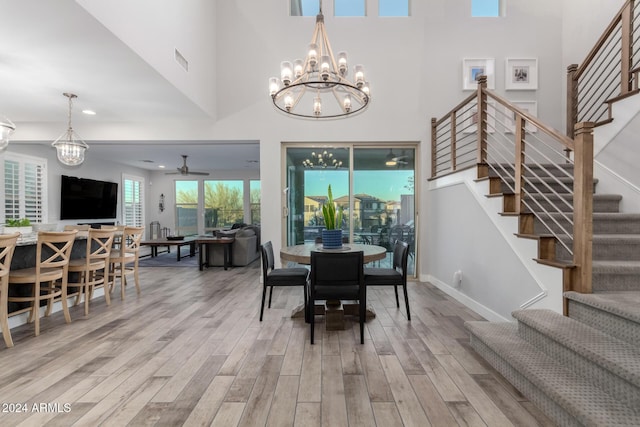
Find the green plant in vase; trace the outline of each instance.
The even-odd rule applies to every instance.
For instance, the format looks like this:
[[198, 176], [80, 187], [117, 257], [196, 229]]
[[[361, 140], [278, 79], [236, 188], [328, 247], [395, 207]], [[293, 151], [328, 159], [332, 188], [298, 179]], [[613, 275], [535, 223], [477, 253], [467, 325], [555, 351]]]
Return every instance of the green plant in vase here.
[[341, 227], [343, 218], [343, 207], [336, 209], [333, 198], [331, 187], [329, 184], [328, 189], [328, 200], [322, 207], [322, 212], [325, 223], [325, 229], [322, 231], [323, 247], [328, 249], [335, 248], [340, 248], [342, 245], [342, 231]]
[[8, 227], [27, 227], [31, 226], [31, 221], [27, 218], [22, 218], [20, 219], [7, 219], [6, 222], [5, 226]]
[[4, 226], [4, 233], [13, 233], [18, 232], [22, 234], [22, 235], [32, 233], [32, 228], [30, 220], [27, 218], [22, 218], [18, 219], [7, 219]]

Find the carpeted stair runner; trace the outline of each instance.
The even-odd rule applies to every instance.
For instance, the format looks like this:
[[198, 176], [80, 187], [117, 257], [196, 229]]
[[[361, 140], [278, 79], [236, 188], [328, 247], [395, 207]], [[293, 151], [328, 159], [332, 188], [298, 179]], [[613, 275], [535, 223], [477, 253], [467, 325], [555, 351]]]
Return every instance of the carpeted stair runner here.
[[[464, 323], [471, 336], [471, 346], [559, 425], [618, 426], [640, 426], [640, 213], [619, 213], [620, 195], [594, 193], [592, 294], [565, 293], [569, 317], [547, 310], [519, 310], [512, 313], [517, 322], [507, 323], [470, 322]], [[526, 173], [534, 184], [546, 189], [552, 188], [561, 194], [550, 193], [526, 195], [527, 211], [536, 214], [534, 230], [537, 235], [551, 235], [562, 228], [571, 231], [573, 218], [568, 207], [572, 202], [572, 195], [565, 189], [572, 186], [565, 175], [572, 172], [570, 165], [562, 164], [554, 172], [555, 177], [537, 178], [543, 173], [536, 168]], [[573, 256], [560, 244], [556, 244], [556, 261], [570, 264]], [[508, 194], [508, 186], [503, 184], [503, 191]], [[570, 248], [570, 238], [563, 241]]]
[[640, 413], [592, 383], [587, 375], [571, 369], [518, 335], [518, 325], [514, 323], [466, 322], [465, 324], [471, 335], [471, 346], [522, 393], [560, 426], [640, 426]]

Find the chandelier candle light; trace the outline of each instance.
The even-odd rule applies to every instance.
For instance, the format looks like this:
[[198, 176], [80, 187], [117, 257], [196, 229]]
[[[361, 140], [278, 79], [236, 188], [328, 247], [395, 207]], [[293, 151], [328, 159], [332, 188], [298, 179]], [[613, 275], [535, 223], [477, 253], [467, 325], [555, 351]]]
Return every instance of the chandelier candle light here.
[[85, 158], [85, 152], [89, 147], [74, 131], [71, 124], [71, 120], [72, 100], [78, 96], [71, 93], [63, 93], [64, 96], [68, 98], [69, 107], [68, 118], [68, 129], [58, 138], [52, 143], [52, 147], [56, 148], [58, 160], [62, 163], [69, 166], [74, 166], [82, 164]]
[[320, 119], [331, 119], [349, 116], [364, 110], [370, 102], [370, 94], [369, 83], [365, 80], [364, 69], [362, 65], [355, 65], [353, 82], [347, 79], [348, 71], [347, 52], [339, 52], [336, 60], [331, 48], [324, 24], [324, 17], [322, 13], [322, 3], [320, 3], [319, 12], [316, 18], [315, 30], [305, 60], [296, 59], [293, 64], [288, 60], [281, 63], [281, 78], [272, 77], [269, 81], [269, 88], [273, 103], [282, 112], [298, 117]]

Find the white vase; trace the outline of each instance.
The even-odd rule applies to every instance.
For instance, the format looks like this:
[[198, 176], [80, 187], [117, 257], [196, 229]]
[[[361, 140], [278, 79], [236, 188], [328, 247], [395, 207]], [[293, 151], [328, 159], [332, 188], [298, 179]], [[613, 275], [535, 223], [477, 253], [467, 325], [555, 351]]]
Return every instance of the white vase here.
[[32, 226], [28, 226], [14, 227], [4, 225], [4, 234], [12, 234], [18, 232], [22, 235], [33, 233]]

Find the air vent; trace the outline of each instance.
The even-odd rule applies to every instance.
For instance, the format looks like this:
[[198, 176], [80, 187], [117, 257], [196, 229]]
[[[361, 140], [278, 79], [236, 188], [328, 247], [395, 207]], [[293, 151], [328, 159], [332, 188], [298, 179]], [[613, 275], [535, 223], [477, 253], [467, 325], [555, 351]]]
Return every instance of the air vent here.
[[186, 71], [188, 72], [188, 68], [189, 64], [187, 59], [176, 49], [174, 49], [174, 54], [176, 62]]

